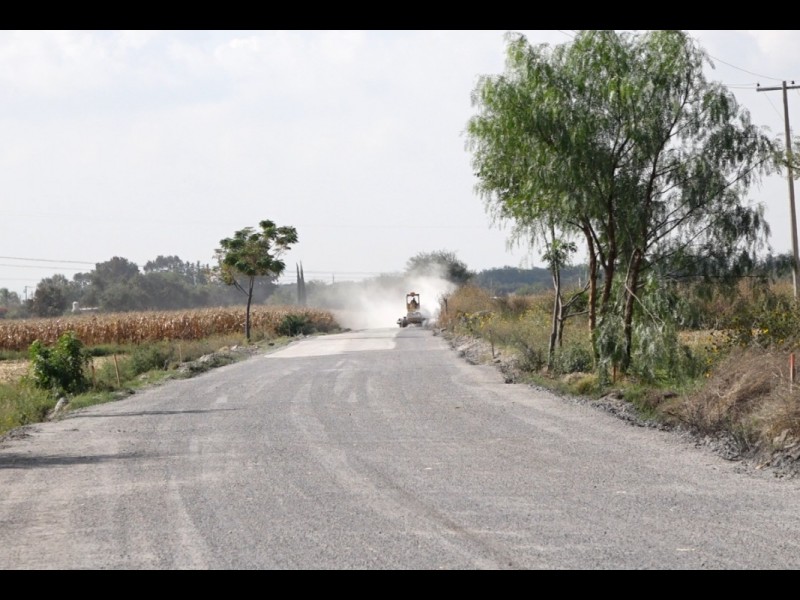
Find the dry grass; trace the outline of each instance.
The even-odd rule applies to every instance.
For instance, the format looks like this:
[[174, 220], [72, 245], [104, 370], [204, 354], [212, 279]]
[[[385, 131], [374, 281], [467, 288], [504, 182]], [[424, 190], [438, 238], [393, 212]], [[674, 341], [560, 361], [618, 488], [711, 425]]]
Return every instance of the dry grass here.
[[[723, 435], [734, 439], [743, 454], [756, 448], [766, 451], [789, 447], [800, 442], [800, 379], [793, 384], [790, 375], [789, 352], [773, 348], [767, 351], [755, 344], [743, 349], [732, 344], [731, 331], [704, 330], [680, 332], [680, 341], [687, 346], [698, 366], [699, 380], [674, 381], [682, 392], [617, 378], [611, 384], [650, 417], [674, 424], [679, 423], [701, 435]], [[460, 289], [448, 299], [449, 318], [445, 325], [453, 332], [480, 337], [491, 343], [493, 349], [501, 347], [514, 352], [521, 368], [541, 379], [548, 374], [545, 362], [551, 324], [552, 294], [493, 299], [484, 290]], [[553, 379], [553, 385], [566, 385], [575, 393], [606, 393], [591, 368], [579, 369], [581, 359], [592, 355], [587, 319], [582, 316], [568, 321], [564, 331], [564, 347], [556, 352], [555, 374], [568, 373], [568, 378]]]
[[482, 312], [491, 312], [495, 307], [495, 303], [488, 291], [484, 289], [474, 286], [464, 286], [455, 293], [442, 300], [440, 308], [439, 327], [451, 328], [458, 324], [465, 316]]
[[12, 360], [0, 361], [0, 383], [8, 383], [19, 380], [27, 373], [28, 365], [28, 361], [23, 359], [19, 360]]
[[[64, 332], [71, 331], [87, 346], [107, 344], [134, 344], [170, 340], [197, 340], [220, 335], [244, 333], [245, 307], [221, 307], [223, 308], [174, 311], [152, 311], [68, 316], [60, 318], [49, 318], [0, 321], [0, 349], [20, 351], [25, 350], [37, 339], [46, 345], [53, 345]], [[275, 336], [278, 325], [289, 315], [297, 315], [307, 318], [317, 331], [326, 332], [335, 329], [337, 325], [333, 315], [328, 311], [299, 307], [251, 307], [251, 331], [264, 336]]]
[[769, 351], [757, 348], [734, 351], [711, 372], [704, 386], [696, 392], [673, 399], [659, 408], [662, 414], [681, 423], [702, 434], [717, 434], [723, 432], [732, 432], [737, 435], [745, 446], [770, 446], [778, 436], [783, 436], [783, 441], [800, 438], [800, 386], [796, 383], [792, 384], [788, 354], [777, 351]]

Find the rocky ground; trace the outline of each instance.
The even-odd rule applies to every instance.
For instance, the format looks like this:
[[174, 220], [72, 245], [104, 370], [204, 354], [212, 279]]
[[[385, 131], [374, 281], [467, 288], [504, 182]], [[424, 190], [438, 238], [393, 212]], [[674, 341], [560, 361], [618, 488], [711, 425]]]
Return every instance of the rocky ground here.
[[[714, 453], [726, 459], [737, 463], [742, 471], [762, 471], [780, 478], [800, 478], [800, 443], [769, 453], [754, 451], [748, 453], [743, 451], [733, 435], [722, 435], [714, 437], [697, 434], [685, 428], [670, 426], [642, 417], [631, 402], [626, 401], [620, 393], [611, 393], [599, 399], [561, 394], [553, 390], [544, 390], [562, 397], [564, 401], [590, 405], [598, 410], [602, 410], [628, 422], [633, 426], [654, 428], [673, 432], [698, 447]], [[524, 381], [524, 375], [517, 365], [517, 360], [513, 355], [502, 352], [493, 352], [491, 346], [483, 340], [464, 336], [456, 336], [441, 330], [436, 330], [435, 335], [442, 335], [459, 355], [471, 364], [494, 364], [505, 377], [506, 383], [520, 383]], [[527, 384], [536, 389], [546, 389], [535, 385]]]

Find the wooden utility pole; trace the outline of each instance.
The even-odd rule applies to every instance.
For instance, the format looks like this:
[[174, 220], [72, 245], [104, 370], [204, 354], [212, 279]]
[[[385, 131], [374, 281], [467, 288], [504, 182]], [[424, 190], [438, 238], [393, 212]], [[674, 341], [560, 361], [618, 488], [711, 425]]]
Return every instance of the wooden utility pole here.
[[790, 222], [792, 237], [793, 263], [793, 276], [794, 298], [798, 299], [798, 283], [800, 268], [800, 258], [798, 255], [798, 241], [793, 179], [792, 158], [791, 142], [788, 109], [788, 103], [787, 90], [800, 88], [800, 85], [794, 85], [794, 80], [791, 86], [787, 86], [787, 82], [783, 81], [781, 87], [757, 87], [757, 91], [769, 91], [782, 90], [783, 94], [785, 134], [785, 141], [787, 157], [787, 174], [789, 190], [790, 210]]

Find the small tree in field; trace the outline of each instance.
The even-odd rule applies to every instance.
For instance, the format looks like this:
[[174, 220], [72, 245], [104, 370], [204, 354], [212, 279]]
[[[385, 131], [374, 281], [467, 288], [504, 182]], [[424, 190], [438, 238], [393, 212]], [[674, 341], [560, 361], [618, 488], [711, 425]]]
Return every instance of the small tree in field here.
[[256, 277], [268, 277], [274, 280], [282, 274], [286, 266], [279, 257], [291, 248], [291, 244], [298, 243], [298, 234], [294, 227], [287, 226], [279, 227], [271, 220], [264, 220], [259, 223], [259, 230], [249, 227], [237, 231], [232, 237], [221, 240], [220, 247], [215, 251], [218, 262], [218, 273], [225, 284], [233, 286], [247, 296], [245, 334], [248, 343], [251, 337], [250, 326], [250, 310]]

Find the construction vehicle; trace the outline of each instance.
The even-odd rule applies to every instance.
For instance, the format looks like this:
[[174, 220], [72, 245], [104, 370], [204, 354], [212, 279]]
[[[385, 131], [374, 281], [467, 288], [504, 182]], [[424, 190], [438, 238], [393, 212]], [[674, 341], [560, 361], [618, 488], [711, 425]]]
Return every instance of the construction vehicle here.
[[406, 296], [406, 304], [407, 314], [401, 317], [397, 320], [397, 324], [401, 327], [406, 327], [409, 325], [423, 325], [426, 319], [421, 311], [420, 313], [420, 296], [418, 293], [411, 291]]

